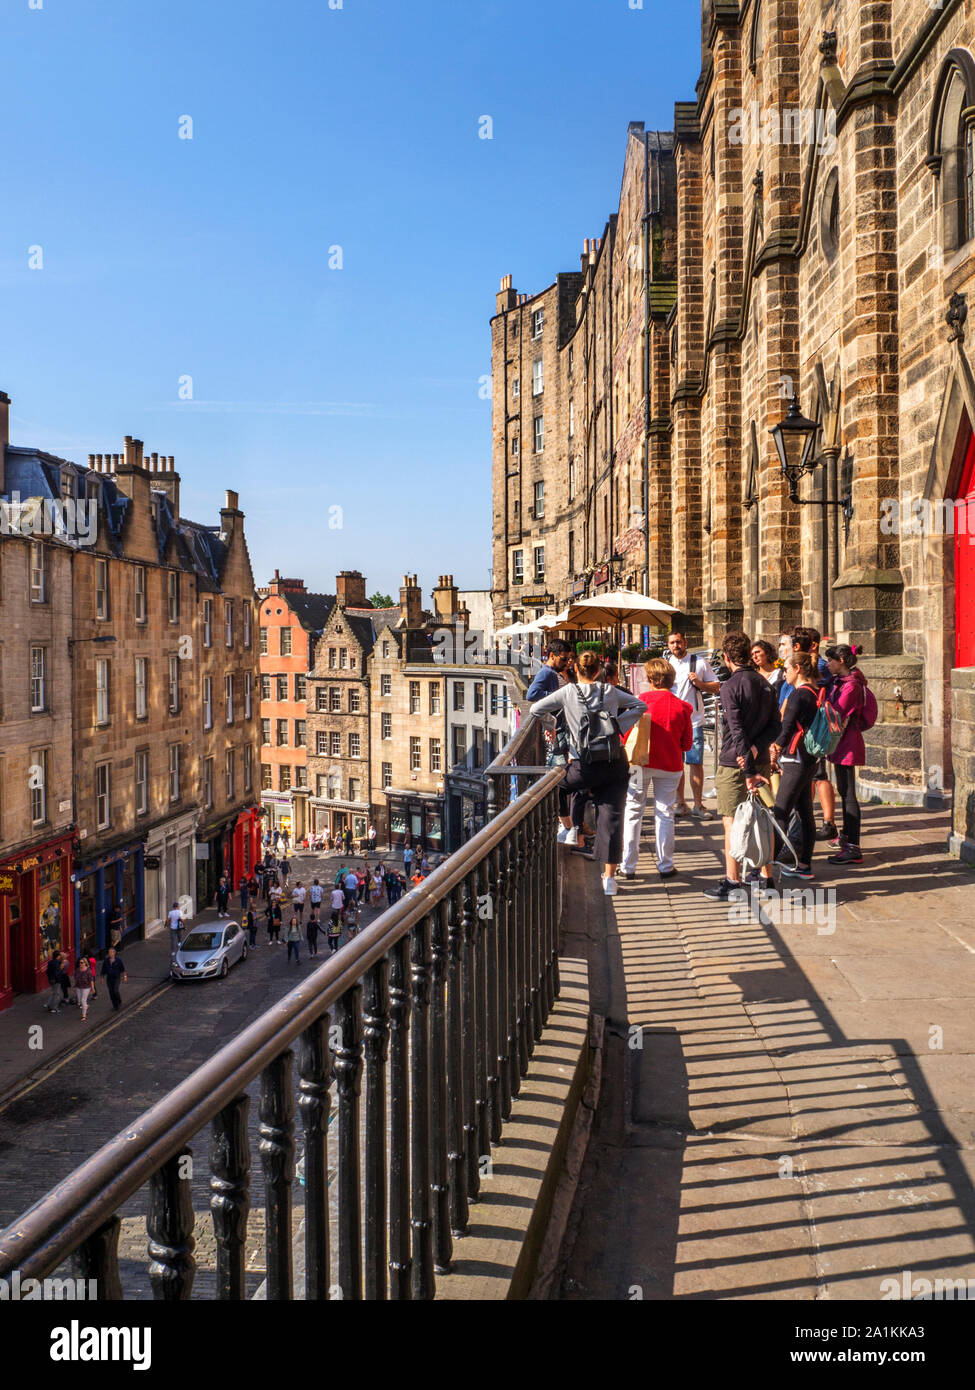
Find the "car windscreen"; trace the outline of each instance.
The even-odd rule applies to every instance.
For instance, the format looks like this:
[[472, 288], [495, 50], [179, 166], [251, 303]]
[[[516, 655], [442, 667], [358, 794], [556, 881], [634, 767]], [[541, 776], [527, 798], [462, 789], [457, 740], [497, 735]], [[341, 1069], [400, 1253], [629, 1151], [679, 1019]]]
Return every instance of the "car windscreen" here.
[[209, 932], [195, 931], [185, 938], [182, 944], [182, 951], [195, 951], [214, 950], [222, 944], [222, 932]]

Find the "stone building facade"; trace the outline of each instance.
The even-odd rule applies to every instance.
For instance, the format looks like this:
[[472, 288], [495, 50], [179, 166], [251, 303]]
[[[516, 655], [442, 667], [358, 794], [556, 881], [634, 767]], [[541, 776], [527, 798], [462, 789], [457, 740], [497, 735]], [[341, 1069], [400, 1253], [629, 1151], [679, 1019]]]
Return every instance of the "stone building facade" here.
[[[833, 639], [855, 643], [881, 709], [860, 781], [862, 795], [918, 804], [953, 800], [953, 852], [975, 859], [975, 548], [969, 543], [975, 512], [975, 392], [967, 312], [975, 266], [975, 19], [959, 0], [891, 6], [796, 0], [703, 0], [700, 72], [692, 100], [677, 101], [662, 197], [662, 266], [677, 282], [656, 357], [661, 383], [644, 418], [649, 562], [635, 584], [676, 607], [689, 638], [712, 646], [730, 625], [773, 639], [801, 618]], [[510, 437], [525, 424], [510, 409], [513, 327], [520, 333], [533, 305], [504, 284], [492, 325], [495, 371], [494, 463], [496, 616], [512, 609], [511, 569], [513, 492], [521, 487], [510, 456]], [[785, 479], [770, 432], [794, 400], [815, 427], [794, 489]], [[609, 434], [611, 494], [622, 501], [635, 454], [623, 428]], [[612, 409], [625, 397], [625, 331], [613, 336]], [[625, 198], [596, 255], [621, 238]], [[567, 507], [559, 522], [563, 548], [579, 523]], [[569, 453], [560, 448], [550, 465], [566, 479]], [[541, 296], [555, 313], [558, 284]], [[596, 523], [600, 507], [598, 475], [592, 479]], [[619, 527], [621, 504], [608, 510]], [[596, 419], [597, 463], [603, 443]]]

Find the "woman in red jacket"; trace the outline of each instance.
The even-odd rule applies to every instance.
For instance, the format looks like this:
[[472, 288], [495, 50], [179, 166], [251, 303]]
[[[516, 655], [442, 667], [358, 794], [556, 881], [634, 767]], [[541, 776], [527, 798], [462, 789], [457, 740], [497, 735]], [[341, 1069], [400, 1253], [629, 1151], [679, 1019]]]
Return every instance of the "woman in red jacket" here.
[[657, 869], [661, 878], [669, 878], [676, 873], [673, 861], [674, 831], [674, 812], [678, 787], [683, 769], [683, 754], [693, 746], [693, 731], [690, 705], [674, 696], [671, 689], [675, 678], [674, 666], [661, 658], [654, 658], [646, 664], [645, 669], [651, 688], [639, 697], [647, 706], [651, 719], [649, 766], [635, 767], [631, 771], [624, 814], [624, 848], [623, 871], [627, 880], [635, 877], [642, 820], [648, 793], [652, 786], [654, 801]]

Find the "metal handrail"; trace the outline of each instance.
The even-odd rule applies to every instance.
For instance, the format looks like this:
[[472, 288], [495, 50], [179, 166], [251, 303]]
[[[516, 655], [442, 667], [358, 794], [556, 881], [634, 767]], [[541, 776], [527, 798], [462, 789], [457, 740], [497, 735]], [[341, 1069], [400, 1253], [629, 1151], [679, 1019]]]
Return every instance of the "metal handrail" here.
[[329, 959], [131, 1125], [117, 1135], [0, 1234], [0, 1278], [18, 1269], [23, 1277], [43, 1278], [99, 1231], [120, 1207], [179, 1153], [187, 1143], [319, 1019], [362, 981], [364, 976], [486, 864], [487, 858], [513, 834], [523, 835], [522, 823], [544, 802], [563, 772], [552, 768], [419, 884], [335, 956]]

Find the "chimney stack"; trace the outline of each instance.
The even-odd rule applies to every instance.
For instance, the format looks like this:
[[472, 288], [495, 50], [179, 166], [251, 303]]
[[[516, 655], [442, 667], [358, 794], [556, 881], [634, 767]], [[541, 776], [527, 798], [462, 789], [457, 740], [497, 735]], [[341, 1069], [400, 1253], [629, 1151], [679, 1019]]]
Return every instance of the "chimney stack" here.
[[180, 516], [179, 508], [180, 500], [180, 477], [174, 468], [174, 456], [159, 456], [158, 471], [152, 485], [155, 490], [164, 492], [169, 499], [173, 513], [174, 521], [178, 524]]
[[432, 594], [434, 617], [441, 622], [450, 623], [458, 612], [457, 590], [454, 584], [452, 575], [441, 575], [437, 585]]
[[336, 576], [336, 592], [338, 602], [343, 606], [355, 608], [363, 608], [367, 606], [366, 583], [364, 576], [357, 570], [344, 570]]
[[421, 591], [417, 582], [417, 575], [404, 575], [400, 593], [400, 604], [401, 614], [400, 625], [409, 628], [417, 628], [421, 626], [422, 618], [422, 608]]
[[501, 313], [516, 307], [518, 300], [517, 292], [512, 288], [512, 275], [505, 275], [501, 281], [500, 289], [496, 297], [496, 313]]
[[[239, 494], [235, 491], [229, 489], [225, 491], [225, 506], [220, 510], [221, 532], [228, 541], [233, 536], [243, 515], [239, 508]], [[178, 478], [171, 471], [166, 478]], [[174, 461], [171, 455], [169, 461], [171, 466]]]

